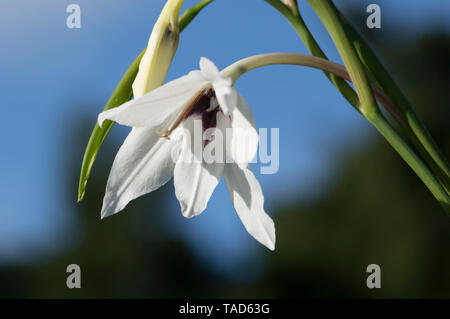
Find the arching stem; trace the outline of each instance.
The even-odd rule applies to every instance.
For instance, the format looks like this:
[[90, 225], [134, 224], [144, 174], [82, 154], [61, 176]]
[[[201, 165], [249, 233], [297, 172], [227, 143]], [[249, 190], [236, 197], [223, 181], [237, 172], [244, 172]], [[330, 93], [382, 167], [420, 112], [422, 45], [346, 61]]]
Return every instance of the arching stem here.
[[[291, 53], [269, 53], [248, 57], [238, 61], [229, 66], [221, 72], [223, 76], [229, 77], [233, 80], [233, 84], [242, 75], [247, 72], [260, 67], [271, 65], [297, 65], [315, 68], [337, 76], [347, 81], [351, 81], [350, 77], [345, 67], [341, 65], [322, 58], [316, 57], [310, 55]], [[404, 121], [402, 116], [387, 96], [380, 90], [376, 86], [372, 86], [373, 92], [376, 99], [380, 103], [394, 115], [400, 122]]]
[[[350, 76], [344, 67], [333, 62], [320, 58], [303, 54], [287, 53], [272, 53], [248, 57], [236, 62], [225, 69], [221, 72], [221, 76], [230, 77], [234, 83], [245, 73], [260, 67], [272, 65], [295, 65], [311, 67], [334, 74], [346, 80], [350, 80]], [[369, 112], [367, 118], [372, 125], [380, 132], [405, 161], [413, 170], [439, 202], [447, 214], [450, 215], [450, 197], [431, 171], [392, 127], [385, 119], [380, 112]], [[375, 97], [381, 103], [391, 104], [390, 100], [381, 91], [377, 91], [372, 88]], [[387, 108], [393, 106], [384, 105]], [[401, 119], [401, 115], [397, 113]]]

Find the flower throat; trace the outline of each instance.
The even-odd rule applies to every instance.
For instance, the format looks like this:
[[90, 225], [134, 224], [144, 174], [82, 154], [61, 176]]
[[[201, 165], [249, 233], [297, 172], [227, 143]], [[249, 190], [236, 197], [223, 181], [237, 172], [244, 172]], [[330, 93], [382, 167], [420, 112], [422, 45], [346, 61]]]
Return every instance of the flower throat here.
[[218, 103], [216, 98], [215, 91], [211, 88], [203, 90], [194, 98], [192, 102], [187, 105], [173, 123], [174, 124], [170, 125], [171, 121], [169, 123], [170, 128], [166, 128], [160, 131], [161, 137], [169, 139], [171, 134], [183, 121], [191, 116], [200, 116], [202, 121], [202, 128], [203, 132], [209, 128], [213, 128], [216, 127], [217, 121], [217, 113], [220, 109], [220, 105]]

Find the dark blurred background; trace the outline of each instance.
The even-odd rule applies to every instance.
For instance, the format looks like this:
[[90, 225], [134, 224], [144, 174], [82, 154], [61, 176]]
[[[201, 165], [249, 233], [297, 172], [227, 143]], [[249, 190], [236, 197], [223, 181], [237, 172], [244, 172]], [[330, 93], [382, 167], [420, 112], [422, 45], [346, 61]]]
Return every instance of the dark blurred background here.
[[[121, 213], [101, 221], [99, 215], [105, 185], [113, 157], [125, 133], [121, 131], [108, 137], [101, 151], [88, 184], [86, 200], [75, 205], [78, 176], [82, 155], [97, 113], [104, 101], [98, 96], [81, 92], [70, 100], [72, 110], [90, 110], [85, 112], [68, 111], [70, 116], [64, 117], [65, 129], [55, 133], [60, 137], [57, 145], [61, 167], [55, 175], [49, 174], [48, 178], [57, 179], [58, 197], [70, 208], [59, 211], [71, 222], [61, 224], [60, 233], [46, 242], [44, 246], [31, 243], [19, 249], [26, 258], [4, 258], [0, 265], [0, 297], [263, 297], [269, 298], [292, 297], [435, 298], [450, 297], [450, 221], [423, 184], [387, 143], [359, 118], [360, 124], [353, 126], [345, 136], [365, 135], [355, 148], [348, 148], [343, 137], [339, 144], [322, 153], [336, 159], [321, 190], [297, 197], [295, 184], [287, 184], [289, 196], [283, 197], [270, 206], [269, 214], [274, 217], [277, 233], [277, 246], [274, 253], [251, 242], [248, 257], [235, 256], [220, 245], [212, 245], [213, 255], [201, 253], [202, 245], [192, 244], [180, 229], [196, 221], [181, 218], [171, 183], [158, 191], [134, 201]], [[355, 2], [345, 4], [337, 2], [356, 27], [361, 30], [390, 70], [448, 158], [450, 154], [449, 104], [450, 98], [450, 34], [447, 26], [436, 21], [423, 28], [407, 32], [408, 24], [399, 24], [394, 18], [396, 13], [390, 12], [383, 21], [384, 32], [367, 30], [364, 26], [366, 14]], [[82, 289], [66, 288], [66, 266], [73, 263], [80, 265], [82, 273]], [[367, 289], [366, 284], [366, 266], [373, 263], [381, 266], [381, 289]], [[289, 26], [274, 12], [271, 18], [282, 27], [291, 41], [296, 38]], [[233, 215], [235, 231], [245, 233], [244, 229]], [[283, 188], [283, 180], [275, 179], [274, 175], [265, 178]], [[217, 242], [230, 240], [226, 233], [217, 235]], [[323, 76], [316, 84], [325, 87], [331, 86]], [[203, 214], [216, 214], [214, 207]], [[306, 52], [300, 43], [296, 51]], [[338, 107], [352, 109], [341, 102]], [[39, 236], [47, 236], [45, 228]], [[284, 127], [280, 124], [281, 139]]]

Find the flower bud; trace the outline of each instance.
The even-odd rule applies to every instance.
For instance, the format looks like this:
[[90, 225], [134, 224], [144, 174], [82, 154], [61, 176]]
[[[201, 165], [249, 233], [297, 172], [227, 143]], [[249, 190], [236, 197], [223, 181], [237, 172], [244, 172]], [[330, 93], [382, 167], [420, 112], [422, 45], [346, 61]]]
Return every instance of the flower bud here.
[[166, 76], [179, 42], [179, 32], [178, 19], [181, 6], [184, 0], [168, 0], [155, 24], [150, 37], [146, 51], [139, 65], [139, 71], [132, 86], [134, 98], [137, 98], [160, 86], [164, 83]]

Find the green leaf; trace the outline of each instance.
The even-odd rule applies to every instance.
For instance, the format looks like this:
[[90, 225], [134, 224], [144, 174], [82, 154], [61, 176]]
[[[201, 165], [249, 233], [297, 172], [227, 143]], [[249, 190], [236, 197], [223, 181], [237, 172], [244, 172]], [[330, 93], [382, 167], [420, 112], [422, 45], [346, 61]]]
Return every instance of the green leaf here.
[[[101, 128], [96, 123], [91, 135], [83, 157], [80, 175], [78, 191], [78, 201], [80, 201], [84, 198], [87, 181], [99, 150], [103, 142], [110, 130], [113, 126], [114, 122], [108, 120], [104, 122]], [[103, 111], [119, 106], [132, 98], [132, 85], [138, 72], [139, 64], [145, 52], [145, 48], [135, 59], [127, 70], [104, 107]], [[203, 0], [184, 12], [179, 21], [180, 32], [185, 28], [204, 7], [214, 0]]]

